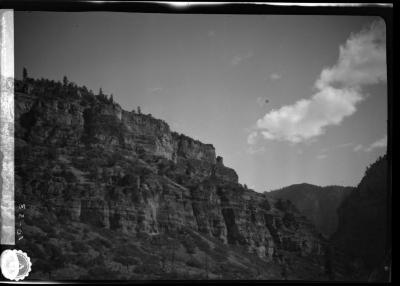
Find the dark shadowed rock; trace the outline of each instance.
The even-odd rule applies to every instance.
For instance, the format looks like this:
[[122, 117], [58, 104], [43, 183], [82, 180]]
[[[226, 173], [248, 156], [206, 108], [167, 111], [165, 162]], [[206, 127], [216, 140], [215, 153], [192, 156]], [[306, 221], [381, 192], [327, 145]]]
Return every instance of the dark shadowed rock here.
[[391, 252], [391, 245], [390, 228], [388, 216], [388, 212], [390, 201], [388, 197], [388, 182], [387, 155], [381, 157], [367, 169], [364, 176], [359, 184], [342, 203], [338, 209], [339, 221], [338, 229], [331, 238], [338, 249], [349, 256], [348, 263], [348, 267], [353, 269], [352, 271], [361, 273], [367, 277], [376, 269], [381, 273], [384, 265], [388, 266], [391, 262], [387, 258]]
[[290, 200], [296, 207], [303, 214], [314, 223], [316, 227], [320, 232], [328, 237], [335, 232], [338, 224], [338, 220], [337, 209], [343, 200], [353, 189], [352, 187], [331, 186], [323, 187], [303, 183], [305, 184], [296, 184], [266, 193], [270, 197], [279, 198], [283, 200]]

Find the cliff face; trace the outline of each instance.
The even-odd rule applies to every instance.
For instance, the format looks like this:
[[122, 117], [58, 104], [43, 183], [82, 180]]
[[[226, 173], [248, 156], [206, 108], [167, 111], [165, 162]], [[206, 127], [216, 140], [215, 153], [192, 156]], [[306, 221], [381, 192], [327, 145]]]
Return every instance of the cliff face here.
[[192, 159], [204, 161], [210, 164], [215, 164], [215, 148], [210, 144], [204, 144], [198, 141], [171, 131], [167, 123], [161, 120], [154, 118], [150, 115], [139, 114], [125, 111], [115, 104], [97, 104], [93, 106], [81, 105], [80, 101], [55, 98], [42, 99], [18, 93], [16, 102], [15, 119], [17, 130], [16, 136], [23, 138], [34, 144], [50, 144], [54, 146], [79, 145], [101, 146], [114, 151], [121, 149], [129, 150], [138, 153], [148, 153], [175, 161], [179, 158], [188, 160]]
[[371, 272], [376, 268], [387, 280], [388, 276], [388, 272], [384, 273], [383, 267], [392, 264], [388, 258], [391, 249], [390, 234], [389, 232], [390, 228], [388, 217], [388, 210], [389, 206], [388, 199], [388, 187], [387, 180], [388, 176], [387, 163], [387, 156], [385, 155], [379, 159], [368, 168], [363, 178], [359, 184], [342, 203], [338, 210], [339, 219], [338, 230], [331, 238], [337, 249], [343, 252], [349, 257], [347, 265], [348, 270], [367, 279]]
[[[69, 96], [60, 96], [66, 89], [50, 83], [30, 80], [30, 95], [22, 83], [16, 91], [15, 104], [15, 119], [16, 201], [29, 202], [24, 223], [24, 236], [30, 239], [18, 241], [20, 248], [27, 250], [33, 260], [33, 277], [59, 279], [98, 279], [107, 272], [107, 279], [149, 279], [166, 278], [173, 274], [181, 278], [205, 277], [236, 279], [243, 278], [281, 279], [290, 277], [294, 279], [311, 279], [325, 277], [322, 265], [324, 242], [310, 222], [298, 213], [294, 206], [246, 189], [239, 184], [236, 171], [223, 165], [222, 157], [217, 160], [214, 147], [171, 131], [168, 124], [151, 116], [122, 110], [118, 104], [97, 99], [83, 89], [72, 86], [68, 91]], [[307, 269], [297, 270], [302, 265], [309, 265]], [[45, 262], [57, 259], [50, 265]]]
[[302, 213], [313, 222], [317, 229], [320, 232], [328, 237], [336, 231], [338, 224], [338, 217], [337, 210], [343, 199], [347, 197], [354, 188], [350, 187], [332, 186], [322, 187], [309, 184], [297, 184], [267, 193], [268, 196], [275, 198], [280, 198], [286, 200], [290, 200], [298, 209]]

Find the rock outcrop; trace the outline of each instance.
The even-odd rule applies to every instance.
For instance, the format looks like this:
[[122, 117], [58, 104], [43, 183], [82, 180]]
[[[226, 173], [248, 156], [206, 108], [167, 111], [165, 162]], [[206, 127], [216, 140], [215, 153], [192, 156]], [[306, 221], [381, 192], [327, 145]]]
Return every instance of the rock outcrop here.
[[[273, 199], [243, 187], [238, 181], [238, 176], [234, 170], [225, 166], [221, 157], [217, 157], [213, 146], [171, 131], [167, 123], [148, 115], [122, 110], [120, 106], [103, 96], [95, 96], [83, 88], [72, 85], [63, 88], [60, 83], [28, 79], [30, 88], [28, 95], [22, 84], [17, 85], [15, 100], [15, 149], [16, 167], [15, 180], [17, 201], [30, 202], [26, 211], [25, 236], [31, 238], [19, 242], [21, 248], [27, 250], [37, 267], [33, 269], [34, 277], [79, 279], [98, 279], [105, 273], [109, 273], [109, 279], [133, 278], [132, 270], [125, 273], [122, 269], [133, 267], [138, 279], [168, 278], [172, 272], [181, 277], [192, 278], [199, 273], [206, 273], [207, 277], [227, 278], [280, 279], [291, 277], [295, 279], [325, 277], [322, 261], [326, 242], [307, 219], [300, 214], [291, 203]], [[165, 263], [166, 246], [172, 247], [173, 257], [169, 261], [172, 269]], [[48, 265], [45, 260], [53, 256], [61, 262]], [[293, 270], [303, 264], [309, 266], [306, 271]], [[121, 252], [118, 246], [127, 244], [129, 249]], [[88, 263], [100, 268], [87, 270]], [[49, 254], [43, 253], [46, 249], [52, 249]], [[215, 245], [211, 252], [208, 245]], [[198, 245], [194, 249], [190, 244]]]

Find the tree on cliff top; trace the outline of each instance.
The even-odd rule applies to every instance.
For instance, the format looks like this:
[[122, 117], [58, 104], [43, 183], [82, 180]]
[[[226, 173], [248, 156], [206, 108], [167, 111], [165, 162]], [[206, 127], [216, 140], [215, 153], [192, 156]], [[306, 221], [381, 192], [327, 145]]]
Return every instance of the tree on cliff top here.
[[67, 86], [69, 81], [68, 80], [67, 76], [64, 76], [63, 79], [63, 86], [66, 87]]
[[24, 67], [23, 70], [23, 80], [26, 81], [28, 77], [28, 73], [26, 67]]

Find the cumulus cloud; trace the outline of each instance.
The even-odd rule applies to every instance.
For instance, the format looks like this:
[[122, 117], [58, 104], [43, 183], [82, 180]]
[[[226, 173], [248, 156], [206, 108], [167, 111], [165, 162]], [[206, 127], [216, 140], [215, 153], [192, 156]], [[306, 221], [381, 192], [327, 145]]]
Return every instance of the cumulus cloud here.
[[370, 152], [376, 149], [385, 148], [387, 147], [387, 135], [384, 136], [384, 137], [374, 142], [367, 147], [365, 147], [361, 144], [357, 145], [354, 149], [354, 151], [358, 152], [359, 151]]
[[308, 100], [304, 99], [297, 102], [293, 105], [285, 106], [277, 110], [273, 110], [260, 119], [256, 123], [257, 128], [265, 139], [287, 141], [297, 143], [314, 137], [320, 135], [324, 132], [324, 128], [328, 125], [336, 125], [340, 124], [343, 118], [355, 112], [355, 104], [361, 100], [362, 96], [356, 90], [342, 90], [329, 87], [321, 91]]
[[338, 84], [344, 87], [360, 87], [361, 85], [372, 84], [382, 81], [386, 81], [386, 36], [384, 21], [380, 20], [374, 22], [367, 28], [356, 34], [351, 35], [344, 45], [340, 46], [339, 58], [337, 64], [330, 68], [325, 68], [321, 73], [320, 78], [316, 81], [316, 86], [320, 89], [334, 84]]
[[249, 136], [255, 137], [254, 132], [261, 134], [264, 139], [271, 140], [288, 141], [292, 143], [303, 142], [323, 134], [328, 126], [341, 124], [344, 118], [356, 113], [356, 105], [366, 97], [362, 92], [362, 87], [369, 84], [373, 84], [386, 81], [386, 50], [385, 25], [382, 20], [378, 20], [358, 33], [350, 35], [346, 43], [339, 48], [339, 57], [337, 63], [329, 68], [324, 68], [315, 83], [316, 93], [307, 99], [302, 99], [291, 105], [283, 106], [279, 109], [270, 111], [257, 121], [255, 127]]

